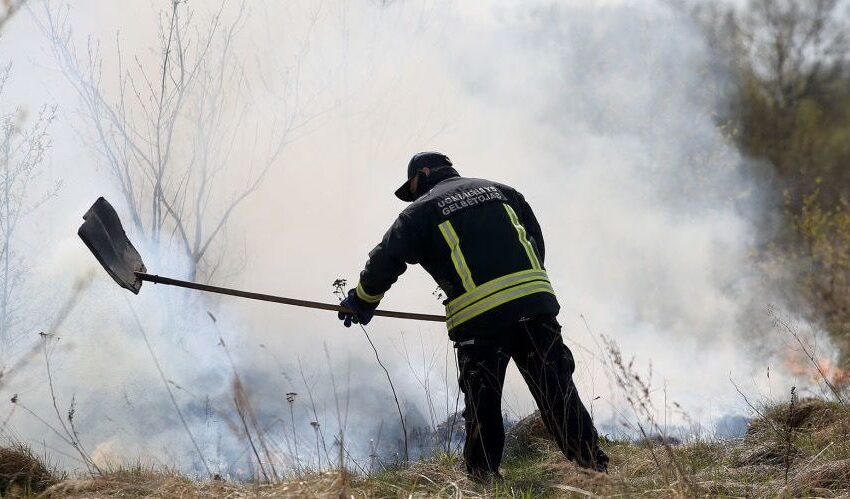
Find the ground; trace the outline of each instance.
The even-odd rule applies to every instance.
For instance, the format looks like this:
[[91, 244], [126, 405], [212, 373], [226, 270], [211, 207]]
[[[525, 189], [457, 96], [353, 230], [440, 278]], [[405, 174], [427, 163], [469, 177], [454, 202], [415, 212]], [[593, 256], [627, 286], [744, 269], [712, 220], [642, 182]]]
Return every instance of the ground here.
[[473, 483], [465, 477], [458, 456], [441, 455], [403, 467], [389, 468], [370, 476], [360, 476], [339, 471], [305, 475], [275, 484], [234, 482], [216, 480], [196, 481], [172, 472], [135, 467], [106, 472], [102, 476], [67, 478], [48, 471], [48, 467], [21, 447], [0, 451], [0, 483], [8, 496], [78, 497], [498, 497], [573, 497], [596, 496], [660, 497], [847, 496], [850, 490], [850, 410], [842, 404], [812, 399], [779, 405], [759, 411], [743, 439], [727, 441], [699, 439], [675, 444], [658, 437], [635, 441], [603, 441], [603, 445], [611, 458], [609, 475], [579, 469], [562, 458], [534, 416], [519, 424], [510, 436], [503, 469], [504, 481], [488, 484]]

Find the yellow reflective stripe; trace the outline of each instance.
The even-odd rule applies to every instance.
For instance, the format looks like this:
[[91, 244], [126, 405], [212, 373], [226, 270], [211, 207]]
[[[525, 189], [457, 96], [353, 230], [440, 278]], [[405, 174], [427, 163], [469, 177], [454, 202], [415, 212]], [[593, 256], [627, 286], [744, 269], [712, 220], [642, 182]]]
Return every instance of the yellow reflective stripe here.
[[447, 328], [450, 330], [486, 312], [506, 303], [532, 294], [544, 292], [554, 294], [554, 291], [550, 283], [545, 281], [534, 281], [509, 288], [488, 297], [450, 317], [446, 320]]
[[359, 282], [356, 288], [356, 295], [362, 300], [368, 303], [376, 303], [380, 302], [384, 295], [383, 294], [379, 295], [371, 295], [366, 292], [362, 286]]
[[470, 269], [468, 267], [465, 259], [460, 247], [460, 241], [450, 221], [448, 220], [439, 225], [440, 230], [448, 245], [451, 251], [451, 258], [457, 272], [460, 277], [465, 290], [470, 291], [475, 288]]
[[472, 290], [454, 299], [447, 304], [446, 309], [447, 315], [451, 316], [455, 313], [490, 294], [515, 285], [534, 280], [549, 280], [546, 271], [542, 270], [525, 270], [506, 275], [492, 280], [478, 286]]
[[515, 212], [509, 204], [503, 204], [510, 220], [518, 233], [519, 242], [523, 245], [531, 263], [533, 269], [540, 269], [541, 266], [534, 249], [528, 239], [525, 227], [521, 224]]

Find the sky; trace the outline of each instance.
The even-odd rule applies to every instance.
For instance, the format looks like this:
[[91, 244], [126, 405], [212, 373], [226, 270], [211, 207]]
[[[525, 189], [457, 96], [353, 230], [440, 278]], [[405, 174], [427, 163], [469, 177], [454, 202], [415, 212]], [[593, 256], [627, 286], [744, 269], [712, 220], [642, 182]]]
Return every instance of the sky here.
[[[564, 339], [577, 358], [576, 383], [604, 433], [625, 431], [621, 422], [635, 418], [612, 379], [603, 338], [610, 338], [643, 375], [651, 375], [654, 400], [666, 423], [711, 427], [718, 418], [747, 413], [733, 380], [756, 400], [783, 397], [791, 385], [806, 387], [812, 381], [787, 369], [780, 355], [790, 340], [774, 327], [772, 312], [786, 317], [804, 334], [818, 332], [786, 312], [772, 280], [752, 264], [752, 248], [758, 244], [764, 203], [759, 181], [714, 124], [727, 80], [693, 21], [666, 2], [649, 0], [492, 2], [299, 0], [284, 3], [255, 1], [227, 3], [221, 14], [224, 25], [238, 18], [230, 62], [242, 69], [246, 84], [222, 106], [226, 134], [234, 142], [212, 199], [214, 212], [253, 174], [289, 118], [297, 125], [259, 188], [234, 212], [220, 250], [224, 265], [212, 283], [309, 300], [334, 301], [332, 282], [341, 277], [353, 285], [368, 253], [405, 205], [391, 194], [404, 179], [407, 160], [417, 151], [436, 150], [449, 155], [462, 175], [503, 181], [523, 193], [534, 209], [546, 237], [547, 268], [560, 302]], [[61, 178], [60, 193], [29, 219], [19, 244], [30, 269], [26, 296], [34, 318], [7, 364], [16, 366], [0, 387], [56, 427], [57, 415], [74, 401], [81, 438], [98, 461], [141, 458], [200, 471], [197, 456], [173, 406], [180, 406], [207, 462], [234, 472], [245, 472], [244, 441], [231, 426], [234, 372], [239, 374], [258, 417], [288, 456], [294, 452], [286, 392], [300, 393], [293, 409], [296, 440], [314, 437], [308, 422], [319, 419], [330, 435], [341, 425], [355, 455], [366, 456], [381, 432], [392, 433], [396, 420], [390, 389], [361, 330], [342, 328], [333, 313], [189, 293], [147, 283], [136, 297], [115, 286], [75, 235], [83, 213], [98, 196], [105, 195], [127, 219], [119, 188], [94, 146], [92, 127], [43, 30], [46, 8], [58, 13], [64, 4], [32, 1], [0, 34], [0, 61], [13, 63], [12, 78], [0, 104], [3, 110], [57, 104], [60, 116], [49, 130], [54, 142], [38, 187]], [[443, 420], [457, 406], [453, 353], [443, 325], [377, 318], [367, 327], [413, 421]], [[67, 16], [78, 51], [99, 40], [103, 60], [101, 86], [112, 100], [118, 93], [116, 39], [132, 75], [157, 74], [157, 13], [163, 1], [73, 1]], [[410, 268], [386, 296], [381, 308], [442, 314], [433, 281], [419, 268]], [[41, 442], [72, 468], [80, 466], [72, 449], [23, 408], [10, 406], [6, 431], [21, 439]], [[187, 267], [174, 244], [153, 245], [129, 230], [151, 273], [182, 276]], [[510, 369], [504, 399], [505, 413], [514, 420], [533, 411], [533, 401], [514, 367]], [[59, 411], [51, 403], [38, 331], [52, 330], [47, 350]], [[199, 30], [212, 18], [217, 2], [190, 2]], [[188, 161], [193, 123], [186, 121], [177, 150]], [[62, 322], [55, 319], [64, 303], [71, 309]], [[315, 414], [306, 399], [308, 385], [317, 407]], [[317, 453], [302, 447], [300, 455], [311, 461]]]

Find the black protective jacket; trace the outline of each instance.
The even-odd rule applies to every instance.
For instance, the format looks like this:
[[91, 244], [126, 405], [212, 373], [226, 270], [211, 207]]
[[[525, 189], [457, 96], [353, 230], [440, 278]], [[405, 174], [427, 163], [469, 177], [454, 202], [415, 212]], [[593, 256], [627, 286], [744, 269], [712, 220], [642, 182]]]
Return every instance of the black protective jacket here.
[[501, 330], [522, 319], [547, 314], [557, 314], [559, 306], [543, 265], [545, 251], [542, 233], [534, 214], [522, 195], [511, 187], [488, 180], [460, 177], [453, 168], [447, 167], [431, 173], [428, 179], [431, 188], [402, 212], [381, 241], [370, 253], [356, 290], [360, 299], [375, 304], [406, 269], [407, 264], [421, 264], [436, 281], [448, 298], [444, 301], [450, 338], [456, 341], [485, 336]]

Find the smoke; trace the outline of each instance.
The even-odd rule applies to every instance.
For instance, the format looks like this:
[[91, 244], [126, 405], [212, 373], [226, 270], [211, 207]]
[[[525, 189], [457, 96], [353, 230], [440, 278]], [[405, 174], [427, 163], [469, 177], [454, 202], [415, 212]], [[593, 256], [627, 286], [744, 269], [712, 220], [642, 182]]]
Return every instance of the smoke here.
[[[559, 297], [564, 335], [577, 360], [576, 383], [606, 431], [617, 432], [626, 407], [606, 374], [598, 334], [610, 336], [638, 366], [651, 366], [660, 404], [678, 402], [691, 420], [707, 424], [745, 410], [729, 379], [760, 395], [781, 395], [789, 384], [807, 385], [772, 358], [754, 352], [754, 340], [775, 335], [766, 307], [782, 307], [773, 285], [752, 263], [751, 250], [758, 242], [761, 194], [744, 161], [719, 133], [713, 119], [724, 80], [697, 26], [662, 1], [422, 2], [251, 2], [236, 47], [255, 86], [299, 92], [307, 125], [298, 132], [258, 191], [241, 206], [229, 227], [234, 261], [245, 257], [242, 272], [223, 283], [286, 296], [333, 301], [331, 282], [342, 277], [354, 283], [367, 253], [403, 207], [391, 194], [402, 180], [409, 155], [425, 149], [446, 152], [463, 175], [490, 178], [513, 185], [531, 201], [546, 235], [547, 267]], [[15, 51], [17, 84], [11, 96], [30, 103], [49, 97], [60, 103], [63, 121], [56, 126], [52, 160], [66, 187], [30, 230], [33, 287], [41, 299], [32, 310], [47, 326], [71, 295], [78, 301], [47, 345], [60, 413], [74, 401], [80, 437], [99, 462], [141, 460], [203, 472], [196, 451], [167, 393], [171, 390], [201, 452], [215, 472], [245, 475], [258, 473], [234, 405], [234, 381], [239, 377], [258, 429], [287, 463], [327, 464], [339, 451], [333, 440], [341, 427], [353, 458], [367, 467], [370, 454], [398, 451], [398, 422], [388, 386], [361, 331], [341, 328], [334, 314], [209, 296], [147, 283], [137, 297], [117, 288], [74, 235], [81, 216], [96, 196], [104, 194], [120, 208], [118, 189], [77, 133], [89, 126], [76, 111], [76, 96], [58, 73], [47, 49], [27, 57]], [[455, 412], [457, 397], [452, 349], [442, 326], [378, 318], [368, 328], [398, 387], [411, 426], [436, 425]], [[155, 13], [145, 1], [124, 7], [75, 5], [69, 14], [77, 36], [110, 40], [118, 30], [127, 53], [143, 53], [154, 44]], [[34, 356], [0, 388], [49, 420], [54, 415], [42, 356]], [[382, 308], [441, 313], [430, 278], [412, 267], [387, 295]], [[11, 412], [7, 432], [67, 454], [63, 464], [79, 468], [70, 449], [22, 411]], [[188, 264], [167, 246], [154, 247], [130, 233], [152, 273], [182, 275]], [[505, 390], [504, 411], [515, 419], [531, 412], [534, 403], [513, 367]], [[3, 33], [2, 46], [43, 47], [48, 43], [23, 15]], [[280, 105], [285, 100], [251, 101], [259, 109]], [[286, 393], [295, 393], [293, 433]], [[94, 274], [90, 286], [75, 291], [74, 282]], [[41, 344], [34, 327], [31, 344], [20, 346], [23, 353]], [[268, 92], [251, 90], [244, 99], [267, 99]], [[260, 126], [275, 126], [259, 113]]]

